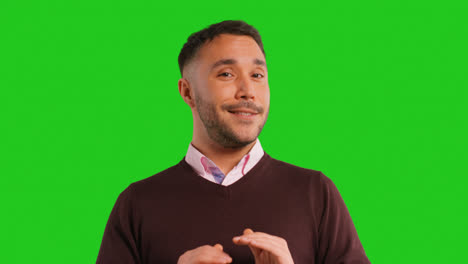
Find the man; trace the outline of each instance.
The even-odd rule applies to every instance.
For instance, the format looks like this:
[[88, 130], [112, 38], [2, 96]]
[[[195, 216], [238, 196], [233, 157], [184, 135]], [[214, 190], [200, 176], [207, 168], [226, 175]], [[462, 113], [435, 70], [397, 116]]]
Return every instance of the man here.
[[262, 150], [258, 137], [268, 117], [270, 97], [267, 66], [262, 41], [256, 29], [242, 21], [223, 21], [191, 35], [179, 54], [179, 65], [182, 76], [178, 83], [180, 94], [193, 113], [193, 138], [186, 155], [178, 164], [148, 178], [131, 184], [119, 196], [108, 220], [98, 257], [97, 263], [258, 263], [370, 263], [365, 254], [348, 211], [334, 183], [320, 171], [302, 168], [274, 159]]

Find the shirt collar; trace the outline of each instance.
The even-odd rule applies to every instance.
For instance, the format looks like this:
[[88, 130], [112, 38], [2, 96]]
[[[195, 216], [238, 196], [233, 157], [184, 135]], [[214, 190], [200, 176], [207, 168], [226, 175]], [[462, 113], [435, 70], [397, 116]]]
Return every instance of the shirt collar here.
[[[216, 164], [203, 154], [190, 143], [188, 149], [187, 153], [185, 157], [185, 161], [193, 168], [198, 175], [205, 177], [211, 176], [211, 173], [206, 169], [208, 166], [218, 168]], [[234, 172], [238, 172], [244, 175], [260, 160], [264, 153], [263, 149], [258, 138], [257, 138], [256, 142], [252, 148], [247, 154], [243, 156], [239, 162], [226, 176]]]

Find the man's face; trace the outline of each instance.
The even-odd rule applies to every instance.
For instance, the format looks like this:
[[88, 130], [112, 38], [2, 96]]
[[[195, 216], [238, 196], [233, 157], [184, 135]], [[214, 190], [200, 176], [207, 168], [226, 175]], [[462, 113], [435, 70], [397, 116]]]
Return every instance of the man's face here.
[[262, 129], [268, 116], [270, 95], [265, 57], [254, 39], [249, 36], [242, 36], [227, 34], [222, 34], [202, 46], [193, 62], [192, 69], [192, 83], [194, 91], [195, 106], [206, 133], [212, 140], [225, 147], [235, 148], [245, 146], [256, 140]]

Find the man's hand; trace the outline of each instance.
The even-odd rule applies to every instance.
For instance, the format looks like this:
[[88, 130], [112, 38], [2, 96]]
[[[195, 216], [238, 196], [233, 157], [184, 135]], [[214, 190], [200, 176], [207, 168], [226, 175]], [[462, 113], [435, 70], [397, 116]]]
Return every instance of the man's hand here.
[[177, 264], [193, 264], [197, 263], [216, 264], [220, 264], [231, 263], [232, 259], [227, 253], [223, 252], [223, 248], [221, 244], [217, 244], [213, 246], [207, 245], [201, 246], [192, 250], [187, 251], [179, 257]]
[[265, 233], [259, 232], [254, 232], [251, 229], [247, 228], [242, 236], [234, 237], [233, 242], [237, 245], [248, 245], [254, 255], [256, 264], [293, 264], [293, 260], [288, 248], [286, 240], [280, 237], [270, 235]]

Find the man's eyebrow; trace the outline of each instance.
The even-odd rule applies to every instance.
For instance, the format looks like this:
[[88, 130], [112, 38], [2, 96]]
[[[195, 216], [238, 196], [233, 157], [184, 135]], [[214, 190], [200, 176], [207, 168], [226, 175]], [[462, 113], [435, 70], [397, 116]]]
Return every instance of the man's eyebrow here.
[[[211, 70], [212, 70], [221, 65], [230, 65], [235, 64], [238, 62], [234, 59], [223, 59], [219, 60], [212, 65]], [[253, 60], [253, 63], [256, 65], [262, 66], [266, 66], [266, 65], [265, 61], [261, 60], [257, 58]]]
[[262, 66], [266, 66], [266, 65], [265, 61], [258, 59], [254, 59], [254, 64]]
[[212, 65], [211, 70], [212, 70], [221, 65], [225, 65], [236, 64], [237, 62], [236, 60], [232, 59], [220, 59], [222, 60], [218, 60], [217, 62]]

